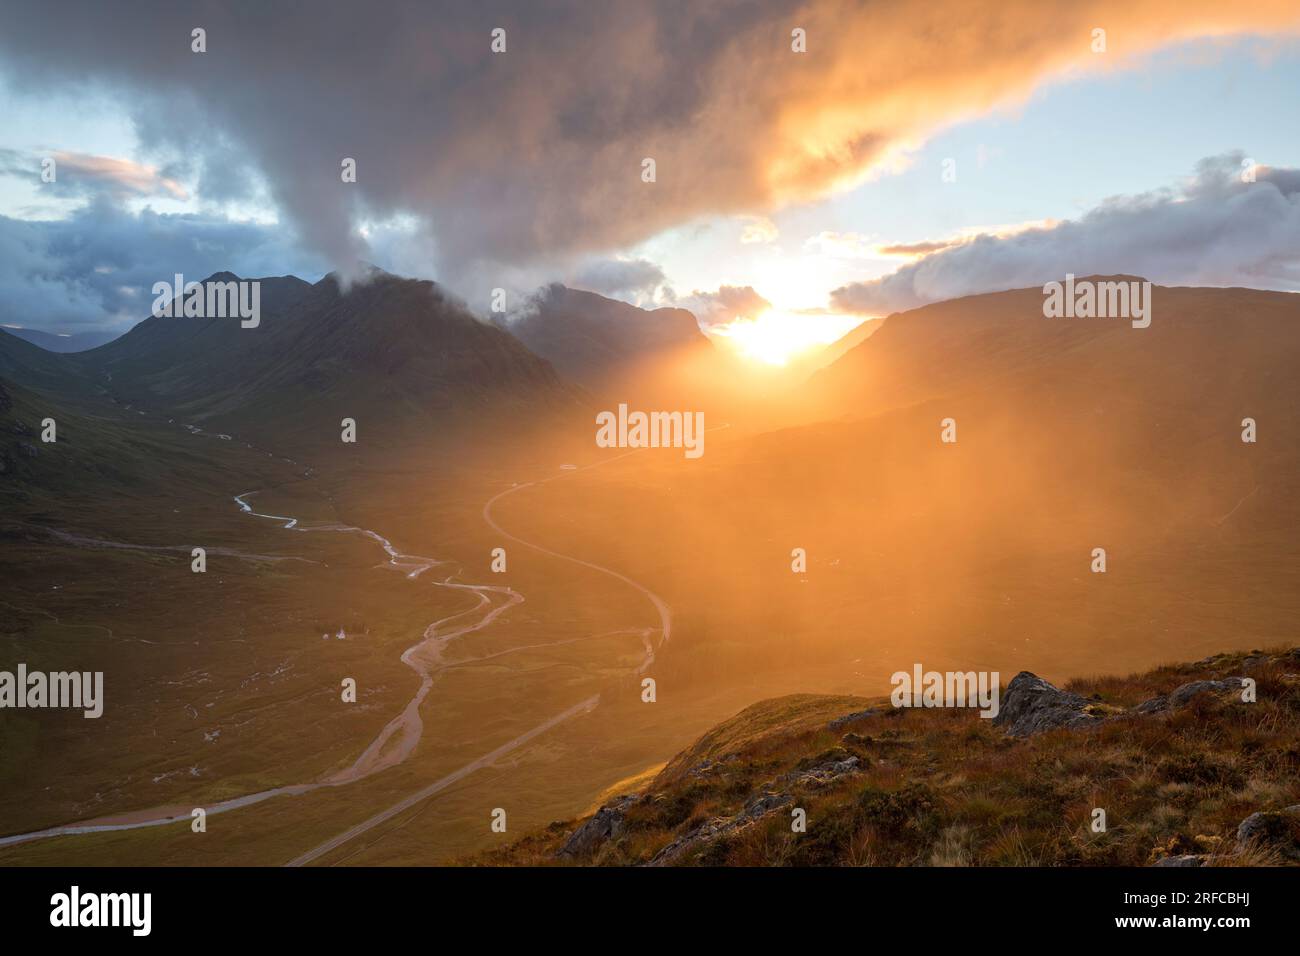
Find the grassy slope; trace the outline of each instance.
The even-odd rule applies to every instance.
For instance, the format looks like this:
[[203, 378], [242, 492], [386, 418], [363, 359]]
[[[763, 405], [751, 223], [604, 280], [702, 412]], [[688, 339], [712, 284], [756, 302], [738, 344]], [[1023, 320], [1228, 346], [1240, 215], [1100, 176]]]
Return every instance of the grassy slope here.
[[[718, 840], [704, 842], [678, 861], [700, 865], [1144, 865], [1169, 854], [1204, 853], [1218, 865], [1283, 862], [1266, 848], [1234, 855], [1236, 826], [1253, 811], [1280, 809], [1300, 802], [1300, 657], [1295, 650], [1252, 661], [1242, 654], [1224, 655], [1129, 676], [1074, 680], [1067, 688], [1097, 699], [1102, 709], [1127, 708], [1193, 680], [1247, 674], [1258, 680], [1258, 703], [1244, 704], [1234, 695], [1203, 694], [1167, 715], [1122, 717], [1088, 730], [1058, 730], [1027, 739], [1012, 739], [971, 710], [893, 710], [830, 727], [831, 720], [861, 711], [871, 702], [855, 698], [797, 695], [757, 703], [718, 726], [668, 764], [626, 812], [626, 830], [575, 864], [622, 865], [647, 863], [660, 849], [712, 819], [733, 817], [763, 793], [790, 793], [793, 802]], [[560, 822], [500, 850], [470, 858], [470, 864], [551, 864], [578, 821]], [[787, 776], [848, 756], [856, 756], [864, 772], [844, 774], [824, 785]], [[791, 806], [807, 810], [807, 833], [791, 833]], [[1107, 832], [1091, 832], [1092, 811], [1099, 806], [1107, 811]]]
[[[19, 661], [41, 670], [102, 670], [105, 674], [106, 714], [96, 722], [66, 711], [6, 711], [0, 726], [0, 830], [9, 833], [186, 799], [196, 803], [309, 778], [355, 755], [358, 741], [368, 740], [409, 695], [413, 678], [397, 657], [428, 622], [438, 596], [413, 607], [404, 577], [376, 570], [378, 547], [356, 537], [287, 534], [275, 523], [242, 515], [232, 499], [234, 493], [267, 488], [264, 499], [311, 522], [332, 523], [339, 517], [301, 475], [301, 467], [238, 442], [190, 433], [160, 417], [103, 401], [86, 404], [0, 380], [0, 457], [0, 663], [9, 670]], [[350, 712], [336, 707], [338, 674], [354, 675], [363, 689], [362, 704]], [[208, 548], [208, 573], [192, 573], [190, 547]], [[57, 421], [57, 442], [42, 443], [40, 421], [47, 416]], [[322, 641], [344, 627], [352, 639]], [[7, 851], [21, 859], [30, 847]]]

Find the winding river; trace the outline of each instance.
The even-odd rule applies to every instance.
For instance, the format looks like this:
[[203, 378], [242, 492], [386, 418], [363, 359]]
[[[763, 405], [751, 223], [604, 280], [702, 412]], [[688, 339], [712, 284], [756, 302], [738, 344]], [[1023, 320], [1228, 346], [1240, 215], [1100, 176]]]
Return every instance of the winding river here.
[[[302, 795], [319, 789], [356, 783], [408, 760], [424, 734], [420, 708], [430, 691], [436, 672], [446, 666], [461, 666], [472, 661], [443, 662], [443, 651], [451, 641], [491, 625], [503, 614], [526, 599], [510, 587], [456, 582], [449, 576], [433, 584], [438, 587], [473, 592], [478, 600], [474, 607], [430, 622], [417, 642], [403, 652], [400, 659], [420, 677], [420, 685], [401, 712], [386, 725], [350, 766], [314, 781], [259, 791], [203, 807], [208, 815], [230, 812], [278, 797]], [[545, 720], [537, 726], [289, 862], [291, 866], [308, 863], [435, 794], [573, 717], [592, 711], [601, 701], [598, 693]], [[647, 587], [616, 571], [542, 547], [505, 531], [492, 517], [492, 506], [513, 493], [625, 457], [619, 455], [534, 482], [513, 485], [489, 499], [482, 508], [483, 519], [492, 529], [509, 540], [549, 556], [604, 573], [643, 593], [653, 605], [659, 617], [659, 628], [633, 628], [609, 633], [636, 633], [642, 637], [646, 653], [636, 673], [641, 673], [654, 662], [656, 643], [652, 638], [657, 630], [660, 644], [671, 637], [671, 608]], [[194, 804], [159, 807], [99, 818], [0, 838], [0, 847], [53, 837], [137, 829], [189, 821]], [[302, 527], [297, 518], [254, 511], [249, 501], [258, 492], [246, 492], [233, 497], [240, 510], [252, 517], [279, 522], [285, 530], [300, 532], [326, 532], [363, 535], [378, 543], [388, 557], [388, 564], [412, 579], [449, 562], [400, 552], [388, 538], [372, 530], [343, 524]]]

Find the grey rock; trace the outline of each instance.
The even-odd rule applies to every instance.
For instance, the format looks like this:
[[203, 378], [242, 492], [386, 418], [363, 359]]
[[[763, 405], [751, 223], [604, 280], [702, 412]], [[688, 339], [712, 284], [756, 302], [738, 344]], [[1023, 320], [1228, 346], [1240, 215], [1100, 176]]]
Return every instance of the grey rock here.
[[738, 754], [728, 754], [715, 760], [708, 758], [686, 770], [689, 776], [702, 778], [725, 770], [728, 766], [737, 762]]
[[1243, 682], [1240, 677], [1232, 677], [1221, 680], [1207, 680], [1197, 681], [1182, 685], [1170, 693], [1169, 697], [1171, 706], [1183, 706], [1198, 694], [1206, 692], [1220, 692], [1241, 687]]
[[584, 857], [589, 855], [606, 842], [618, 839], [625, 830], [625, 810], [638, 799], [633, 795], [626, 795], [611, 803], [601, 807], [597, 812], [574, 831], [556, 855], [563, 857]]
[[720, 817], [709, 820], [665, 846], [647, 864], [654, 867], [672, 864], [688, 854], [702, 849], [719, 839], [745, 829], [772, 813], [793, 802], [793, 796], [788, 793], [766, 791], [750, 798], [743, 809], [731, 818]]
[[1156, 867], [1199, 867], [1204, 865], [1205, 857], [1201, 855], [1188, 854], [1190, 855], [1184, 855], [1164, 857], [1153, 864]]
[[860, 720], [893, 712], [894, 708], [887, 706], [877, 706], [836, 718], [829, 722], [828, 729], [836, 732], [848, 724]]
[[791, 782], [818, 785], [824, 785], [838, 779], [846, 774], [859, 772], [860, 759], [855, 756], [850, 756], [845, 759], [828, 761], [808, 769], [791, 773], [787, 777]]
[[1172, 708], [1184, 706], [1199, 694], [1209, 692], [1217, 693], [1240, 688], [1244, 680], [1239, 677], [1229, 677], [1221, 680], [1200, 680], [1183, 684], [1168, 694], [1149, 699], [1136, 707], [1135, 712], [1141, 714], [1159, 713]]
[[1276, 850], [1289, 861], [1300, 862], [1300, 803], [1275, 811], [1264, 811], [1253, 813], [1240, 823], [1237, 832], [1238, 843], [1242, 845], [1256, 843]]
[[704, 823], [682, 836], [672, 841], [662, 849], [648, 862], [647, 866], [656, 867], [670, 865], [691, 850], [702, 847], [724, 833], [728, 821], [718, 818]]
[[1090, 726], [1100, 723], [1102, 718], [1087, 711], [1091, 702], [1077, 694], [1061, 690], [1043, 679], [1029, 672], [1021, 671], [1008, 685], [1003, 695], [998, 715], [992, 719], [995, 725], [1005, 727], [1009, 736], [1023, 737], [1059, 728], [1074, 728]]
[[767, 814], [791, 802], [793, 798], [790, 794], [767, 791], [750, 799], [736, 819], [740, 820], [751, 821]]

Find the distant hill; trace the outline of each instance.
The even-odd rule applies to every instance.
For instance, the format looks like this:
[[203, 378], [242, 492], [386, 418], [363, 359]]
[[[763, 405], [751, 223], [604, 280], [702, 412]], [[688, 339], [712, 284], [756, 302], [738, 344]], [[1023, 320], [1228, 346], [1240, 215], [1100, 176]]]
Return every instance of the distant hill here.
[[10, 326], [0, 326], [5, 331], [49, 351], [61, 353], [80, 352], [95, 348], [116, 338], [123, 333], [99, 331], [68, 334], [57, 334], [41, 330]]

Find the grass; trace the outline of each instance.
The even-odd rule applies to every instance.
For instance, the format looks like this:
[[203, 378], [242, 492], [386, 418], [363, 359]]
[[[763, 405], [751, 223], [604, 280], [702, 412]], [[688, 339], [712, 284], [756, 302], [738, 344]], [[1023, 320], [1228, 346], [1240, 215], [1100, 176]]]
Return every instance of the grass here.
[[[1258, 702], [1244, 704], [1237, 695], [1202, 694], [1171, 714], [1121, 717], [1086, 730], [1060, 730], [1017, 741], [970, 710], [889, 710], [828, 729], [830, 719], [863, 709], [863, 700], [799, 695], [758, 703], [710, 731], [667, 765], [626, 812], [625, 832], [586, 860], [562, 861], [554, 855], [579, 821], [560, 823], [503, 848], [465, 859], [469, 865], [641, 864], [707, 820], [735, 817], [757, 793], [787, 791], [794, 803], [696, 847], [676, 862], [695, 865], [1044, 866], [1145, 866], [1169, 855], [1198, 854], [1214, 866], [1275, 865], [1287, 862], [1273, 846], [1236, 844], [1236, 827], [1250, 813], [1300, 804], [1300, 657], [1293, 651], [1247, 659], [1245, 654], [1219, 655], [1194, 664], [1172, 665], [1124, 678], [1077, 679], [1068, 687], [1118, 711], [1190, 681], [1247, 673], [1258, 682]], [[790, 776], [819, 763], [856, 756], [863, 771], [843, 775], [822, 786]], [[792, 833], [788, 806], [806, 809], [807, 833]], [[1092, 830], [1095, 808], [1107, 814], [1104, 833]]]

